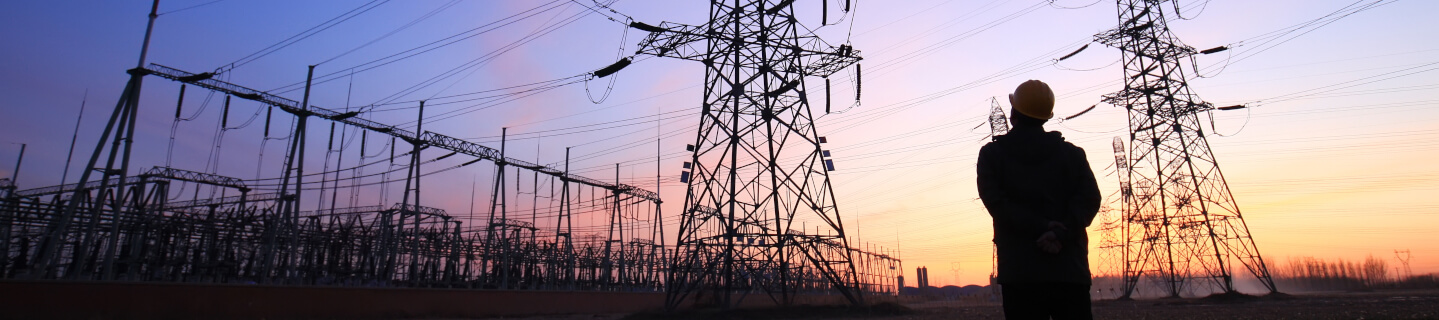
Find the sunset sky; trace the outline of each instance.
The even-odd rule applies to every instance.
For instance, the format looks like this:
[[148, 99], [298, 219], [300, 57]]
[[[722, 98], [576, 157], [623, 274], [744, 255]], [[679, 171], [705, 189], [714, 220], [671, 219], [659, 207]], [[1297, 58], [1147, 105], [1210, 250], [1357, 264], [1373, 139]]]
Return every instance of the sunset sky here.
[[[1245, 104], [1247, 109], [1213, 112], [1200, 115], [1213, 149], [1262, 255], [1276, 268], [1294, 257], [1359, 260], [1372, 255], [1399, 267], [1394, 250], [1410, 250], [1414, 274], [1439, 272], [1439, 164], [1439, 18], [1439, 2], [1417, 0], [1187, 1], [1165, 4], [1175, 36], [1199, 50], [1226, 45], [1231, 51], [1195, 56], [1189, 84], [1201, 98], [1218, 106]], [[820, 1], [800, 0], [794, 9], [802, 24], [833, 44], [850, 43], [864, 56], [862, 101], [853, 103], [854, 69], [833, 76], [835, 112], [817, 118], [818, 131], [827, 137], [838, 169], [830, 174], [851, 241], [899, 251], [909, 280], [918, 266], [928, 266], [933, 285], [986, 284], [991, 266], [991, 222], [975, 192], [974, 161], [989, 132], [984, 124], [991, 102], [1028, 78], [1044, 80], [1057, 92], [1056, 115], [1067, 116], [1099, 104], [1081, 117], [1046, 125], [1086, 150], [1108, 205], [1117, 188], [1110, 140], [1127, 132], [1124, 108], [1100, 103], [1100, 95], [1122, 90], [1120, 51], [1090, 41], [1118, 23], [1114, 2], [1100, 0], [1014, 1], [857, 1], [853, 12], [844, 15], [832, 1], [829, 25], [820, 26]], [[314, 86], [311, 104], [337, 110], [383, 102], [415, 101], [501, 88], [585, 74], [633, 53], [644, 34], [587, 9], [594, 1], [248, 1], [162, 0], [147, 61], [198, 73], [237, 64], [222, 79], [300, 101], [307, 64], [329, 80]], [[657, 160], [666, 215], [680, 213], [686, 186], [678, 181], [685, 145], [694, 141], [704, 72], [698, 62], [648, 57], [608, 78], [572, 84], [498, 104], [470, 101], [426, 107], [426, 115], [456, 112], [453, 117], [426, 121], [425, 129], [498, 148], [501, 127], [509, 127], [511, 156], [549, 164], [561, 162], [568, 146], [580, 174], [610, 181], [619, 162], [621, 182], [654, 190]], [[0, 9], [0, 177], [11, 177], [21, 143], [28, 144], [17, 184], [23, 189], [59, 184], [80, 104], [86, 105], [68, 183], [76, 180], [137, 59], [151, 1], [6, 1]], [[250, 125], [217, 134], [220, 96], [190, 86], [182, 113], [195, 119], [177, 126], [172, 166], [199, 171], [213, 165], [219, 174], [254, 180], [259, 162], [266, 163], [264, 178], [272, 178], [284, 147], [272, 139], [260, 159], [262, 106], [249, 100], [232, 105], [231, 127], [257, 117]], [[134, 160], [141, 169], [165, 164], [179, 84], [152, 76], [144, 84]], [[485, 199], [494, 167], [474, 165], [424, 179], [426, 206], [468, 213], [473, 182]], [[703, 24], [709, 15], [706, 1], [619, 0], [603, 13], [618, 20]], [[365, 64], [476, 28], [494, 29], [409, 58], [388, 64]], [[414, 121], [412, 103], [379, 107], [361, 117], [392, 125]], [[312, 127], [309, 171], [322, 168], [327, 124]], [[272, 46], [356, 8], [367, 11], [289, 45]], [[424, 87], [418, 84], [493, 53], [493, 59]], [[1087, 44], [1089, 48], [1062, 62], [1053, 61]], [[809, 78], [810, 88], [822, 87], [822, 78]], [[811, 98], [821, 115], [823, 98]]]

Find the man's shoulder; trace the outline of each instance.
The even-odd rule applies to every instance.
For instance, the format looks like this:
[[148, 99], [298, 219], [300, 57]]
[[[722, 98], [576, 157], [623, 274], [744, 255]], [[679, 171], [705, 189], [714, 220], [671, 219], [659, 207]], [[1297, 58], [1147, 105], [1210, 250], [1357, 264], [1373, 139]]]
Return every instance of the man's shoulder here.
[[1067, 140], [1063, 136], [1061, 132], [1057, 131], [1048, 131], [1045, 135], [1046, 138], [1051, 139], [1055, 141], [1064, 148], [1081, 152], [1083, 152], [1083, 148], [1078, 146]]
[[1053, 148], [1057, 147], [1069, 151], [1084, 152], [1082, 148], [1065, 139], [1061, 133], [1057, 131], [1048, 131], [1041, 134], [1035, 134], [1017, 135], [1012, 133], [995, 136], [993, 140], [982, 146], [980, 151], [982, 155], [987, 150], [994, 151], [1017, 147], [1021, 145], [1036, 145], [1042, 148]]
[[980, 155], [988, 154], [992, 154], [1012, 147], [1016, 142], [1014, 137], [1010, 135], [1000, 135], [994, 136], [991, 141], [985, 143], [980, 149]]

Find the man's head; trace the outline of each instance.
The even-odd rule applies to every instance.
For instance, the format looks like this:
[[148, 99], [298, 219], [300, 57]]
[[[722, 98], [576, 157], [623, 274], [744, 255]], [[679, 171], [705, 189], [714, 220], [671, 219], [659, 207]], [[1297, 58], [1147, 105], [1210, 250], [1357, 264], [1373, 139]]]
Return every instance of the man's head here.
[[1011, 118], [1022, 115], [1042, 123], [1053, 117], [1053, 109], [1055, 101], [1054, 94], [1047, 84], [1037, 80], [1029, 80], [1020, 84], [1013, 93], [1008, 96], [1013, 110]]

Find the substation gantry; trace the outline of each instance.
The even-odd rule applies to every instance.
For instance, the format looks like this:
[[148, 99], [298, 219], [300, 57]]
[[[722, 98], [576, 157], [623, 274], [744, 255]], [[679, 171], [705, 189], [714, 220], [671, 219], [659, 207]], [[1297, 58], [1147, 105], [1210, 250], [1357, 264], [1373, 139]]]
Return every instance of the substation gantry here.
[[[159, 1], [152, 8], [138, 66], [128, 71], [130, 78], [77, 183], [19, 191], [7, 182], [0, 210], [0, 278], [155, 281], [218, 283], [240, 282], [303, 285], [452, 287], [523, 289], [660, 290], [668, 254], [662, 237], [622, 239], [623, 233], [574, 244], [566, 224], [557, 224], [553, 242], [537, 241], [533, 222], [499, 216], [492, 210], [484, 239], [476, 232], [463, 232], [462, 221], [439, 209], [419, 206], [420, 152], [431, 147], [452, 151], [431, 161], [462, 154], [477, 158], [459, 166], [486, 160], [496, 163], [502, 173], [507, 166], [558, 179], [564, 183], [564, 203], [558, 213], [562, 220], [573, 213], [572, 185], [606, 190], [606, 208], [616, 217], [627, 208], [646, 203], [658, 214], [659, 194], [633, 186], [602, 181], [510, 157], [500, 150], [417, 128], [413, 131], [360, 118], [360, 112], [339, 112], [310, 105], [308, 78], [304, 100], [296, 101], [216, 79], [213, 73], [193, 73], [145, 62]], [[131, 176], [131, 155], [143, 78], [150, 75], [208, 89], [233, 97], [255, 101], [294, 115], [297, 120], [287, 151], [279, 192], [258, 193], [241, 179], [162, 166]], [[413, 147], [403, 201], [391, 207], [371, 206], [301, 211], [306, 124], [312, 117], [409, 142]], [[217, 197], [171, 202], [169, 184], [177, 181], [215, 187]], [[528, 231], [529, 239], [518, 239], [515, 229]]]

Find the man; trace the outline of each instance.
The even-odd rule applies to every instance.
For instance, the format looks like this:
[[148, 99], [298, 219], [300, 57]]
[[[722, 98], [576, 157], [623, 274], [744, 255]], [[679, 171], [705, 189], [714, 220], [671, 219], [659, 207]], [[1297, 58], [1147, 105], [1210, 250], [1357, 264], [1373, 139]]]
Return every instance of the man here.
[[1053, 116], [1054, 94], [1047, 84], [1037, 80], [1029, 80], [1019, 85], [1010, 96], [1012, 129], [981, 148], [977, 165], [979, 194], [992, 218], [998, 258], [998, 282], [1001, 286], [1004, 313], [1008, 319], [1092, 319], [1089, 290], [1091, 284], [1087, 256], [1088, 239], [1085, 230], [1097, 213], [1101, 200], [1096, 181], [1082, 149], [1065, 141], [1059, 132], [1045, 132], [1042, 125]]

